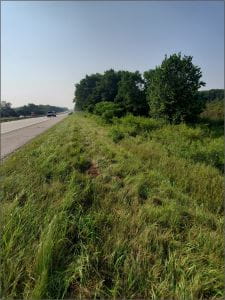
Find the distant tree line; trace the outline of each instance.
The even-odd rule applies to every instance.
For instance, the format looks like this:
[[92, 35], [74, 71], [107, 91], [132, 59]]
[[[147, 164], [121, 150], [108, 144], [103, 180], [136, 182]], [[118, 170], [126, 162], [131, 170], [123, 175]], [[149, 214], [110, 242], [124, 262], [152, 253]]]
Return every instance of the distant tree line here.
[[104, 115], [106, 119], [115, 116], [121, 116], [127, 113], [138, 115], [148, 116], [156, 118], [164, 118], [171, 122], [178, 123], [182, 121], [194, 121], [204, 108], [207, 97], [206, 91], [202, 92], [198, 92], [199, 88], [205, 85], [201, 80], [202, 74], [200, 68], [192, 63], [192, 56], [183, 56], [179, 53], [164, 58], [161, 64], [154, 69], [146, 71], [143, 75], [138, 71], [134, 72], [124, 71], [126, 70], [116, 71], [112, 69], [106, 71], [102, 74], [96, 73], [97, 74], [88, 75], [75, 85], [75, 95], [74, 99], [75, 105], [75, 110], [79, 110], [87, 111], [101, 115]]
[[4, 101], [2, 101], [1, 104], [1, 117], [18, 117], [22, 115], [23, 116], [31, 116], [31, 114], [37, 115], [40, 116], [44, 115], [49, 111], [62, 112], [68, 110], [66, 107], [62, 107], [47, 105], [37, 105], [30, 103], [28, 105], [20, 106], [22, 107], [12, 108], [12, 107], [11, 103]]
[[199, 97], [206, 102], [209, 102], [217, 100], [223, 100], [224, 98], [224, 89], [211, 89], [209, 90], [199, 91]]

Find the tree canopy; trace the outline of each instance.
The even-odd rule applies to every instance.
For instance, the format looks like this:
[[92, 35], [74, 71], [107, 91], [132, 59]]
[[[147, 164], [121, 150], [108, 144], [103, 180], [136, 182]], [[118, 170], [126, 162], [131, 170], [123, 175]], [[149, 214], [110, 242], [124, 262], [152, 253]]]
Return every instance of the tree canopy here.
[[1, 117], [12, 117], [10, 116], [14, 117], [18, 115], [16, 113], [15, 110], [10, 106], [12, 106], [11, 103], [5, 101], [1, 101]]
[[148, 106], [146, 100], [143, 87], [144, 82], [141, 75], [138, 71], [134, 72], [122, 71], [117, 72], [112, 69], [106, 71], [102, 74], [96, 73], [97, 74], [88, 75], [77, 84], [75, 86], [75, 96], [74, 101], [76, 110], [84, 110], [93, 111], [96, 104], [100, 102], [112, 102], [117, 103], [117, 107], [119, 107], [125, 112], [130, 112], [134, 114], [147, 114], [148, 110]]
[[163, 117], [172, 122], [178, 123], [182, 121], [193, 121], [201, 112], [205, 103], [198, 98], [198, 89], [206, 84], [200, 80], [202, 76], [200, 68], [192, 64], [192, 56], [187, 56], [181, 57], [181, 54], [174, 54], [169, 57], [165, 56], [165, 58], [160, 66], [156, 67], [156, 69], [145, 74], [147, 82], [147, 100], [149, 104], [150, 111], [150, 115], [154, 117]]
[[[74, 99], [75, 105], [75, 110], [84, 110], [95, 113], [104, 110], [110, 111], [107, 115], [119, 114], [123, 114], [130, 113], [136, 115], [148, 115], [155, 118], [162, 118], [166, 119], [170, 122], [178, 123], [184, 121], [194, 121], [204, 108], [206, 102], [216, 96], [219, 100], [224, 95], [223, 90], [197, 91], [206, 84], [201, 80], [202, 74], [200, 68], [192, 63], [192, 56], [183, 56], [179, 53], [164, 58], [160, 66], [144, 72], [143, 75], [138, 71], [132, 72], [124, 70], [116, 71], [112, 69], [106, 71], [102, 74], [97, 73], [87, 76], [75, 85], [75, 95]], [[108, 105], [107, 101], [117, 105]], [[103, 103], [101, 104], [96, 107], [97, 103]]]

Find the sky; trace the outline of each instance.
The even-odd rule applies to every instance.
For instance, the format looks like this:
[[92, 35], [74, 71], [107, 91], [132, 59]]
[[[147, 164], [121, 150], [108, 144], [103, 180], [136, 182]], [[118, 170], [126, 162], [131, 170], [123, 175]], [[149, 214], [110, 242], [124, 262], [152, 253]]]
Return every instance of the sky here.
[[29, 103], [57, 105], [72, 108], [75, 86], [86, 74], [101, 73], [111, 68], [115, 70], [144, 71], [154, 68], [162, 62], [164, 56], [179, 52], [183, 55], [193, 55], [193, 63], [201, 68], [206, 85], [203, 89], [224, 88], [224, 1], [218, 1], [1, 1], [1, 99], [12, 103], [13, 108]]

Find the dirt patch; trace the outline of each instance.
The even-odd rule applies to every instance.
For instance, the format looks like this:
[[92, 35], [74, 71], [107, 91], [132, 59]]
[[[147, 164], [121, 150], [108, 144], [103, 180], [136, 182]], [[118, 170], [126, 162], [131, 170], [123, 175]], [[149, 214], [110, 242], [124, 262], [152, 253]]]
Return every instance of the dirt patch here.
[[92, 162], [91, 165], [87, 171], [87, 174], [94, 177], [99, 176], [100, 174], [97, 164], [94, 162]]

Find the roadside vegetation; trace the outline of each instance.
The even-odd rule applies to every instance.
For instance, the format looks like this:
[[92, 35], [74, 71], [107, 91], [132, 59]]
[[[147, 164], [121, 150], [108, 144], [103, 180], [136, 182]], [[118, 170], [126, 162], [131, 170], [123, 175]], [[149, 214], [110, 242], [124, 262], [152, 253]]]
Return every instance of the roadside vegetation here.
[[221, 123], [222, 125], [224, 122], [224, 99], [222, 100], [217, 100], [216, 98], [216, 100], [209, 102], [209, 100], [206, 104], [206, 107], [204, 111], [201, 114], [201, 116], [202, 118], [207, 120], [207, 119], [212, 121]]
[[110, 116], [113, 112], [115, 116], [124, 115], [128, 113], [139, 116], [149, 116], [157, 119], [162, 118], [172, 123], [189, 122], [196, 122], [198, 116], [203, 110], [205, 106], [205, 94], [199, 93], [198, 89], [202, 87], [206, 84], [201, 80], [202, 74], [200, 68], [192, 63], [192, 56], [183, 56], [179, 53], [164, 58], [160, 65], [141, 74], [139, 71], [131, 72], [122, 70], [120, 71], [109, 70], [102, 74], [97, 73], [87, 76], [74, 86], [76, 87], [74, 101], [76, 110], [81, 110], [91, 112], [91, 113], [105, 109], [107, 104], [110, 105]]
[[6, 159], [2, 165], [0, 186], [1, 212], [0, 224], [2, 234], [0, 242], [1, 272], [1, 298], [36, 299], [66, 299], [70, 298], [89, 299], [115, 298], [138, 299], [224, 299], [224, 242], [223, 238], [224, 220], [223, 190], [224, 186], [223, 171], [224, 162], [223, 113], [220, 90], [198, 92], [199, 88], [205, 84], [201, 79], [201, 69], [192, 64], [192, 57], [183, 56], [179, 53], [165, 58], [161, 65], [144, 73], [108, 70], [103, 74], [88, 75], [76, 85], [75, 98], [75, 109], [84, 111], [74, 113]]
[[67, 118], [7, 159], [1, 166], [1, 250], [1, 297], [6, 298], [44, 299], [74, 298], [123, 298], [170, 299], [222, 299], [224, 294], [223, 245], [223, 178], [222, 169], [223, 157], [221, 128], [211, 129], [203, 124], [193, 126], [184, 124], [174, 125], [165, 121], [129, 115], [106, 123], [102, 117], [77, 112]]

